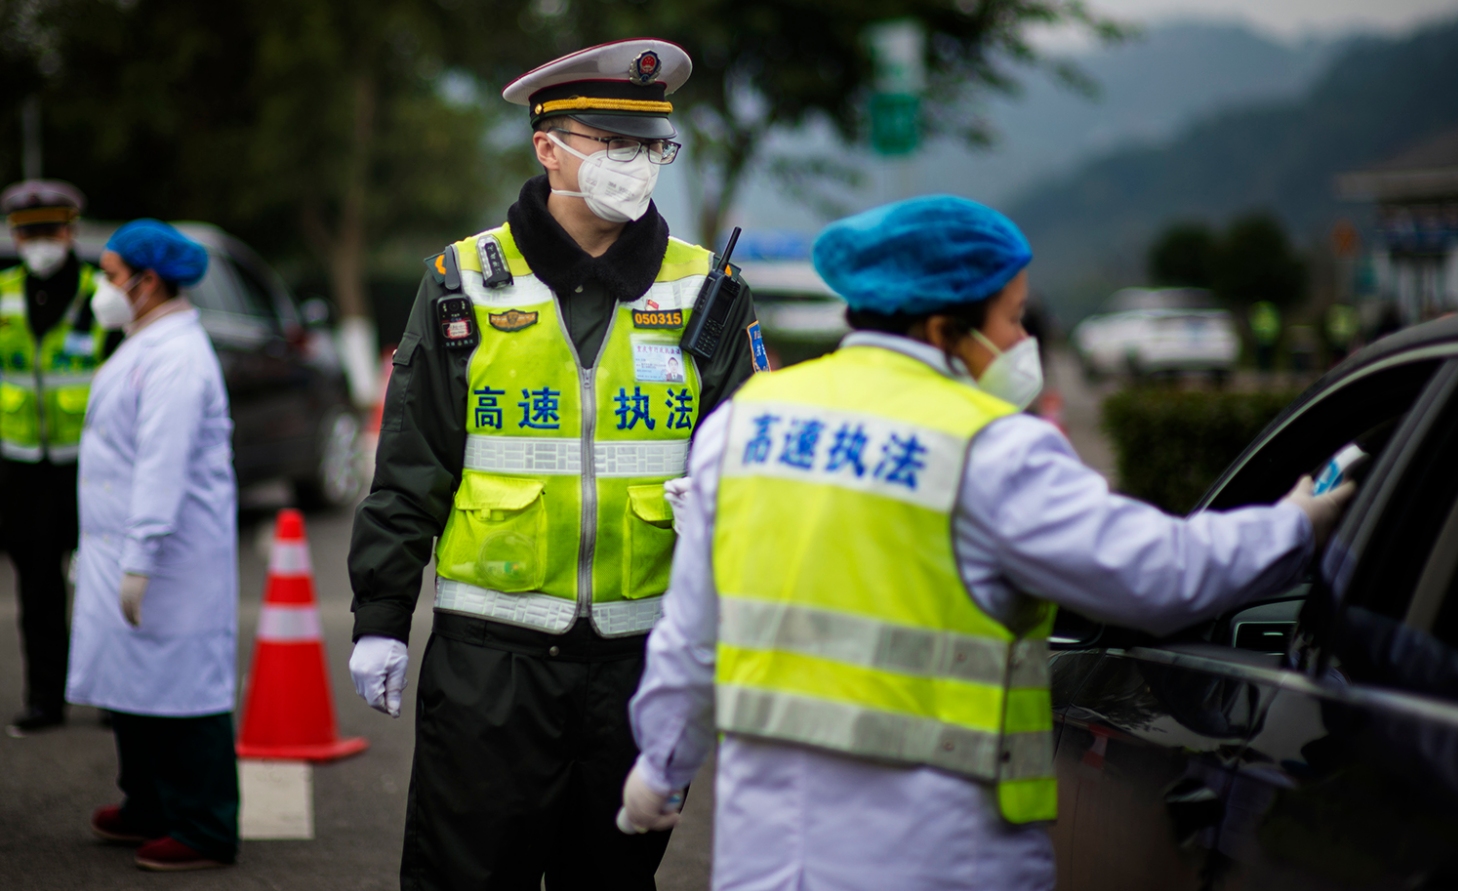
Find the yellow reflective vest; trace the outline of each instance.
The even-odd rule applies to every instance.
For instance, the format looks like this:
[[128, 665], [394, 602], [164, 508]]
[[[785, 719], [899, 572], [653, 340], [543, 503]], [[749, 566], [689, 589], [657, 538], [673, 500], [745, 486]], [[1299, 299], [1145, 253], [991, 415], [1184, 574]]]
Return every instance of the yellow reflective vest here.
[[26, 268], [19, 266], [0, 272], [0, 453], [9, 460], [32, 463], [45, 459], [59, 464], [76, 461], [92, 377], [102, 360], [106, 332], [85, 313], [89, 329], [77, 329], [77, 323], [95, 290], [95, 268], [82, 263], [78, 291], [63, 318], [37, 342], [29, 324], [25, 292]]
[[[635, 302], [618, 304], [594, 366], [582, 367], [552, 290], [532, 273], [506, 225], [456, 243], [464, 294], [471, 299], [481, 338], [468, 363], [467, 441], [463, 473], [448, 521], [437, 544], [437, 609], [561, 634], [581, 615], [588, 615], [599, 634], [609, 637], [646, 633], [660, 615], [676, 537], [662, 482], [684, 475], [689, 439], [699, 419], [700, 377], [693, 359], [677, 346], [712, 258], [706, 250], [671, 238], [655, 283]], [[487, 287], [481, 273], [483, 244], [497, 247], [513, 279], [501, 287]]]
[[953, 547], [953, 516], [971, 440], [988, 422], [1016, 411], [1012, 406], [945, 376], [914, 358], [876, 347], [858, 346], [747, 382], [734, 398], [719, 487], [712, 567], [721, 603], [716, 678], [717, 725], [721, 731], [779, 740], [892, 763], [926, 765], [996, 786], [1002, 815], [1014, 823], [1053, 819], [1056, 813], [1046, 638], [1052, 626], [1053, 607], [1038, 602], [1027, 633], [1018, 635], [977, 606], [962, 581]]

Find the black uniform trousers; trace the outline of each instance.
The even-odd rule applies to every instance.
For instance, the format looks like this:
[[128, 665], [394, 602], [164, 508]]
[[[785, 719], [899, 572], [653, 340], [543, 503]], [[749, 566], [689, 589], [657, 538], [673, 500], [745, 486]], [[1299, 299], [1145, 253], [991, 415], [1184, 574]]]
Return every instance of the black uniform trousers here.
[[181, 718], [113, 713], [112, 724], [117, 746], [119, 766], [118, 785], [126, 796], [122, 808], [123, 821], [150, 839], [169, 836], [212, 859], [230, 863], [235, 859], [238, 845], [239, 790], [231, 713]]
[[626, 709], [644, 668], [646, 636], [600, 639], [584, 618], [565, 634], [556, 636], [458, 615], [437, 613], [421, 669], [417, 701], [416, 740], [401, 872], [401, 891], [540, 891], [544, 875], [547, 891], [655, 889], [654, 875], [669, 841], [668, 831], [626, 836], [614, 826], [623, 784], [637, 756]]
[[61, 710], [64, 700], [68, 657], [67, 596], [62, 557], [77, 546], [77, 464], [27, 463], [0, 459], [0, 534], [15, 566], [18, 578], [20, 626], [25, 665], [26, 705], [49, 712]]

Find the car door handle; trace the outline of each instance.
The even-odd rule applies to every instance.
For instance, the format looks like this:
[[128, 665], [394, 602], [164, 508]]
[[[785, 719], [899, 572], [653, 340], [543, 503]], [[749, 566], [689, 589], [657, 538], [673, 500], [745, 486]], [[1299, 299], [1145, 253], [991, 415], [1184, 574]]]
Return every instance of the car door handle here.
[[1171, 818], [1177, 843], [1181, 846], [1189, 845], [1201, 830], [1217, 826], [1224, 818], [1224, 802], [1220, 795], [1202, 779], [1195, 777], [1185, 777], [1172, 784], [1166, 791], [1164, 799]]

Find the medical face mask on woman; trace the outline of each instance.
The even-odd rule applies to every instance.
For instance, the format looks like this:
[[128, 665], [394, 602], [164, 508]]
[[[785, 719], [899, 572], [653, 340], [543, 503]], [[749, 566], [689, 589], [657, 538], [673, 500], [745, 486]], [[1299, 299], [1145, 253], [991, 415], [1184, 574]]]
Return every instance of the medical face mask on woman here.
[[47, 238], [32, 238], [19, 243], [17, 249], [22, 261], [31, 274], [42, 279], [48, 278], [63, 265], [69, 252], [69, 245], [63, 241]]
[[609, 158], [606, 149], [588, 155], [578, 152], [549, 132], [548, 138], [561, 148], [584, 161], [578, 170], [579, 191], [552, 190], [554, 194], [583, 198], [591, 212], [608, 222], [623, 223], [634, 221], [642, 217], [646, 211], [658, 178], [658, 166], [650, 162], [646, 151], [640, 151], [632, 161], [617, 161]]
[[993, 353], [995, 357], [977, 380], [978, 388], [1015, 406], [1020, 410], [1024, 409], [1036, 399], [1043, 386], [1042, 368], [1037, 340], [1033, 337], [1026, 337], [1006, 351], [999, 350], [982, 332], [974, 329], [971, 334]]
[[111, 283], [109, 279], [103, 275], [97, 282], [91, 304], [94, 317], [99, 325], [104, 329], [111, 330], [120, 329], [134, 320], [134, 311], [126, 293], [132, 288], [137, 280], [136, 276], [127, 282], [124, 288], [120, 288]]

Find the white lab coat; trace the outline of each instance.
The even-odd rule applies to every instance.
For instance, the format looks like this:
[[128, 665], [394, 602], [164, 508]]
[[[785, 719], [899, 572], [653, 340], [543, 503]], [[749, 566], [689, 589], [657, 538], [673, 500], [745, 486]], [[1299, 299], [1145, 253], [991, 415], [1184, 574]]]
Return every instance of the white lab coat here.
[[[80, 538], [67, 689], [68, 701], [141, 715], [188, 717], [231, 711], [234, 707], [237, 622], [237, 503], [228, 400], [218, 359], [194, 309], [186, 307], [154, 319], [128, 337], [94, 377], [80, 448], [79, 467]], [[118, 601], [119, 583], [126, 571], [150, 576], [137, 629], [125, 623]]]
[[[1051, 424], [1024, 414], [991, 422], [973, 442], [953, 519], [954, 547], [963, 581], [979, 606], [996, 618], [1016, 610], [1017, 589], [1030, 591], [1096, 619], [1162, 633], [1295, 583], [1312, 552], [1312, 529], [1303, 512], [1290, 504], [1203, 513], [1184, 521], [1110, 492], [1101, 476], [1081, 464], [1064, 437]], [[1016, 826], [1001, 820], [992, 788], [933, 768], [896, 766], [728, 733], [718, 749], [713, 886], [716, 891], [1050, 891], [1055, 874], [1052, 846], [1042, 824]], [[647, 668], [630, 709], [643, 774], [651, 786], [670, 790], [688, 785], [714, 743], [713, 688], [718, 603], [711, 567], [719, 469], [729, 429], [727, 406], [703, 421], [688, 461], [691, 484], [662, 618], [649, 636]], [[857, 331], [842, 346], [872, 346], [903, 352], [949, 374], [941, 352], [906, 338]]]

